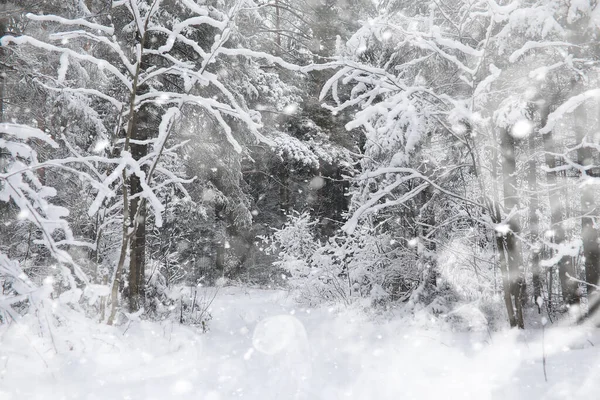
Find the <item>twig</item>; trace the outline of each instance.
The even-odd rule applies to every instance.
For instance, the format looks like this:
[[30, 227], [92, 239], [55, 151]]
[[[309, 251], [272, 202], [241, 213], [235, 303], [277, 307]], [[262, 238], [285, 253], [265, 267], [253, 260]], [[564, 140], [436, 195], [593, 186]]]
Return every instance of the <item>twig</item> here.
[[195, 307], [196, 303], [197, 291], [197, 287], [194, 293], [194, 295], [191, 311], [192, 315], [193, 314]]
[[132, 322], [130, 319], [129, 322], [127, 326], [122, 335], [124, 336], [126, 332], [127, 332], [130, 327], [132, 323]]
[[542, 342], [543, 362], [543, 369], [545, 381], [548, 382], [547, 375], [546, 366], [546, 362], [545, 343], [545, 324], [543, 324], [542, 327]]
[[101, 341], [102, 342], [110, 346], [111, 346], [116, 349], [119, 350], [119, 348], [115, 345], [102, 339], [96, 337], [92, 337], [93, 340]]
[[600, 290], [600, 286], [584, 281], [573, 277], [567, 272], [566, 275], [569, 279], [579, 283], [582, 283], [587, 285], [595, 289]]
[[51, 339], [52, 344], [55, 351], [55, 354], [58, 354], [58, 352], [55, 341], [51, 326], [46, 313], [44, 313], [44, 315], [48, 329], [49, 334]]

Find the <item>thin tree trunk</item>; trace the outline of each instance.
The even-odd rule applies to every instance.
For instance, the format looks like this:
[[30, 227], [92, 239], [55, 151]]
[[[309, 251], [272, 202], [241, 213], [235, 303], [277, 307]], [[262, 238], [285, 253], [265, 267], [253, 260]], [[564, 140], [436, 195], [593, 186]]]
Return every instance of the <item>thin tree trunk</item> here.
[[276, 43], [278, 47], [276, 51], [277, 51], [278, 55], [281, 55], [281, 17], [279, 4], [279, 0], [275, 0], [276, 18], [275, 24], [276, 26]]
[[280, 207], [283, 212], [287, 215], [291, 208], [290, 199], [289, 176], [290, 175], [289, 168], [290, 168], [289, 163], [284, 160], [278, 175], [280, 183], [279, 190], [279, 195]]
[[[106, 308], [106, 304], [107, 298], [103, 295], [100, 300], [100, 315], [99, 322], [102, 323], [105, 319]], [[108, 277], [109, 276], [105, 275], [102, 282], [103, 286], [108, 284]]]
[[[4, 103], [5, 91], [5, 82], [6, 78], [5, 73], [5, 69], [4, 65], [0, 65], [0, 123], [4, 121], [4, 109], [5, 107]], [[7, 30], [7, 21], [0, 16], [0, 38], [6, 34]], [[0, 60], [5, 61], [4, 49], [0, 45]], [[7, 3], [3, 2], [1, 11], [4, 12], [6, 11]]]
[[[520, 232], [520, 225], [518, 215], [514, 214], [507, 222], [510, 230], [504, 235], [511, 293], [514, 302], [517, 326], [522, 329], [524, 328], [523, 307], [526, 302], [525, 282], [520, 243], [515, 234]], [[504, 197], [504, 208], [508, 214], [517, 210], [519, 205], [519, 200], [517, 188], [515, 142], [514, 138], [509, 132], [509, 128], [503, 128], [500, 133], [502, 161], [503, 189]]]
[[554, 285], [554, 272], [552, 268], [548, 268], [548, 277], [547, 275], [548, 289], [548, 304], [550, 309], [552, 308], [552, 304]]
[[[517, 322], [513, 304], [511, 297], [511, 287], [510, 283], [507, 259], [505, 251], [505, 242], [503, 236], [498, 232], [494, 232], [496, 240], [496, 249], [498, 256], [498, 261], [502, 279], [503, 293], [503, 297], [508, 315], [509, 323], [512, 328], [517, 326]], [[498, 153], [495, 146], [494, 146], [492, 154], [492, 161], [491, 172], [493, 199], [490, 206], [490, 212], [492, 219], [495, 224], [499, 224], [502, 220], [501, 215], [497, 182], [498, 174], [497, 166], [499, 162]], [[494, 143], [496, 142], [496, 138], [494, 134]]]
[[215, 267], [221, 277], [225, 276], [225, 247], [223, 241], [221, 241], [217, 243], [216, 253], [215, 266]]
[[[600, 305], [598, 298], [598, 292], [595, 287], [600, 282], [600, 234], [597, 228], [594, 227], [594, 220], [593, 216], [598, 212], [596, 205], [594, 185], [584, 181], [595, 174], [590, 168], [586, 173], [581, 175], [582, 180], [580, 193], [581, 215], [582, 238], [583, 246], [583, 252], [585, 259], [585, 280], [592, 285], [587, 285], [588, 303], [590, 306], [589, 313], [593, 314]], [[575, 114], [576, 124], [576, 135], [578, 144], [582, 144], [585, 137], [586, 116], [584, 106], [580, 106]], [[582, 146], [577, 151], [578, 164], [583, 167], [589, 168], [594, 162], [591, 148]], [[586, 142], [590, 142], [588, 137]]]
[[[5, 107], [4, 103], [5, 91], [5, 76], [4, 67], [0, 65], [0, 123], [4, 122], [4, 111]], [[2, 23], [0, 20], [0, 37], [4, 36], [3, 35], [3, 30]], [[0, 48], [0, 59], [4, 58], [3, 50], [4, 49]]]
[[529, 187], [531, 194], [529, 209], [530, 236], [533, 247], [531, 254], [531, 267], [532, 273], [533, 295], [534, 301], [538, 308], [538, 312], [541, 312], [542, 296], [542, 275], [540, 265], [540, 257], [541, 248], [539, 240], [539, 219], [538, 215], [539, 205], [537, 178], [537, 161], [534, 156], [535, 150], [535, 139], [533, 135], [530, 135], [529, 140], [530, 161], [529, 162], [528, 179]]
[[227, 227], [225, 212], [225, 205], [217, 205], [215, 208], [215, 219], [216, 223], [215, 225], [216, 235], [214, 246], [216, 247], [215, 258], [215, 269], [219, 275], [219, 276], [214, 279], [225, 276], [225, 263], [226, 249]]
[[[421, 255], [426, 271], [425, 275], [426, 279], [425, 285], [430, 288], [435, 288], [437, 279], [436, 242], [432, 236], [432, 232], [436, 225], [435, 215], [435, 211], [432, 204], [432, 200], [434, 195], [433, 189], [430, 185], [428, 188], [421, 192], [422, 205], [419, 213], [416, 217], [416, 222], [422, 219], [424, 223], [416, 224], [415, 225], [420, 227], [420, 235], [421, 239], [425, 245], [425, 252]], [[428, 175], [427, 171], [422, 172], [427, 176]]]
[[[431, 289], [437, 286], [438, 269], [437, 262], [437, 248], [436, 243], [430, 232], [427, 235], [429, 240], [426, 243], [426, 248], [428, 253], [427, 258], [429, 270], [427, 283]], [[434, 195], [433, 189], [431, 186], [425, 191], [430, 202], [428, 209], [426, 210], [427, 216], [426, 220], [428, 225], [432, 228], [428, 229], [431, 231], [436, 225], [435, 210], [431, 201]]]
[[508, 268], [508, 264], [505, 249], [505, 243], [504, 239], [501, 235], [497, 235], [496, 242], [497, 249], [499, 256], [499, 265], [501, 272], [503, 287], [503, 296], [509, 319], [509, 323], [512, 328], [517, 326], [517, 320], [513, 303], [511, 295], [511, 286]]
[[[552, 132], [549, 132], [543, 135], [543, 139], [545, 154], [545, 160], [549, 170], [546, 175], [547, 179], [548, 192], [551, 215], [551, 228], [553, 232], [553, 238], [556, 246], [560, 246], [565, 240], [565, 232], [562, 224], [563, 218], [563, 208], [561, 203], [557, 186], [557, 173], [553, 170], [556, 166], [556, 160], [554, 154], [556, 150]], [[573, 274], [571, 261], [569, 256], [565, 255], [557, 262], [563, 299], [568, 306], [580, 303], [580, 297], [577, 291], [577, 284], [567, 278], [567, 273]], [[541, 125], [546, 126], [550, 107], [546, 106], [541, 109]]]

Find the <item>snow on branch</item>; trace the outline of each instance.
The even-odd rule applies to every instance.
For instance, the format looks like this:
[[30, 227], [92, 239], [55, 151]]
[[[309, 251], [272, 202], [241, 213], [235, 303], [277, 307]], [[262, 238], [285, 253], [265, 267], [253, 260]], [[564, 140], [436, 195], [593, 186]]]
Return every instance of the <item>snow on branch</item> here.
[[432, 34], [437, 43], [451, 49], [457, 50], [467, 55], [475, 57], [482, 57], [484, 53], [483, 50], [478, 50], [471, 47], [448, 37], [443, 37], [440, 30], [439, 26], [435, 26], [431, 28]]
[[512, 63], [516, 62], [519, 58], [523, 56], [529, 51], [533, 49], [552, 47], [575, 46], [574, 44], [566, 42], [543, 42], [529, 41], [523, 45], [524, 46], [512, 53], [509, 57], [509, 61]]
[[[289, 63], [283, 60], [282, 58], [268, 54], [268, 53], [242, 48], [230, 48], [222, 47], [217, 50], [217, 54], [222, 54], [230, 56], [240, 56], [248, 58], [252, 58], [263, 59], [267, 61], [272, 64], [278, 65], [284, 68], [288, 69], [292, 71], [305, 72], [311, 71], [319, 68], [313, 65], [303, 66], [299, 66], [295, 64]], [[320, 69], [325, 69], [324, 67]]]
[[227, 122], [223, 119], [223, 114], [231, 116], [238, 119], [243, 122], [258, 141], [271, 145], [272, 141], [264, 136], [259, 132], [260, 124], [253, 120], [249, 113], [241, 108], [234, 100], [233, 96], [225, 88], [219, 81], [212, 81], [221, 91], [225, 95], [229, 98], [232, 105], [210, 98], [188, 94], [182, 94], [174, 92], [154, 92], [138, 96], [136, 101], [140, 104], [147, 101], [154, 101], [158, 98], [162, 103], [191, 104], [201, 107], [210, 113], [216, 120], [222, 128], [228, 141], [238, 153], [243, 150], [237, 141], [233, 136], [231, 128]]
[[571, 276], [567, 271], [566, 276], [566, 277], [575, 282], [584, 284], [588, 286], [597, 290], [600, 290], [600, 286], [590, 283], [586, 281], [581, 280]]
[[63, 92], [94, 96], [104, 100], [112, 104], [117, 110], [121, 110], [125, 104], [115, 98], [95, 89], [83, 88], [81, 87], [77, 88], [61, 87], [59, 88], [50, 86], [43, 83], [38, 80], [35, 81], [46, 89], [57, 92]]
[[0, 133], [12, 136], [19, 140], [26, 141], [33, 138], [41, 140], [50, 145], [54, 148], [58, 148], [59, 146], [51, 137], [42, 131], [36, 128], [31, 127], [24, 125], [8, 123], [0, 123]]
[[541, 261], [540, 265], [544, 267], [552, 267], [558, 264], [561, 259], [565, 257], [576, 257], [579, 255], [582, 244], [581, 239], [576, 239], [578, 240], [569, 241], [558, 244], [549, 242], [544, 243], [551, 248], [556, 251], [551, 258], [547, 259]]
[[[227, 21], [218, 21], [214, 19], [207, 16], [195, 16], [197, 17], [192, 17], [185, 20], [176, 24], [170, 32], [168, 32], [168, 37], [166, 42], [163, 46], [159, 47], [158, 52], [163, 53], [170, 51], [173, 47], [177, 38], [181, 36], [180, 33], [185, 29], [190, 26], [199, 25], [208, 25], [216, 28], [222, 31], [227, 27]], [[169, 31], [163, 27], [162, 31], [164, 32]]]
[[5, 46], [11, 43], [14, 43], [18, 45], [28, 44], [38, 48], [52, 52], [65, 53], [74, 58], [95, 64], [100, 69], [105, 69], [122, 82], [125, 87], [131, 91], [132, 89], [132, 83], [120, 70], [110, 63], [105, 60], [101, 59], [85, 54], [81, 54], [71, 49], [64, 47], [59, 47], [36, 39], [25, 35], [17, 37], [6, 35], [0, 39], [0, 45]]
[[105, 45], [118, 55], [122, 64], [125, 66], [131, 75], [135, 74], [135, 67], [128, 59], [118, 42], [103, 36], [99, 36], [85, 31], [71, 31], [67, 32], [61, 32], [52, 34], [48, 37], [52, 40], [60, 41], [78, 38], [94, 41]]
[[209, 14], [208, 10], [204, 7], [203, 7], [191, 0], [181, 0], [181, 3], [184, 5], [193, 12], [199, 15], [204, 16], [208, 16]]
[[596, 98], [600, 98], [600, 89], [592, 89], [578, 95], [572, 97], [562, 104], [553, 112], [548, 116], [548, 120], [545, 126], [540, 129], [540, 134], [546, 134], [552, 131], [558, 121], [562, 119], [565, 115], [572, 112], [588, 100]]
[[[0, 252], [0, 276], [10, 277], [12, 281], [11, 287], [16, 293], [16, 295], [9, 295], [3, 290], [0, 294], [0, 312], [8, 315], [13, 321], [18, 319], [19, 313], [12, 308], [12, 305], [27, 300], [30, 295], [37, 289], [34, 283], [23, 272], [18, 261], [9, 259], [6, 255]], [[6, 318], [1, 318], [2, 321], [7, 320]]]
[[[430, 186], [442, 193], [458, 200], [475, 206], [482, 209], [487, 207], [454, 192], [445, 189], [428, 177], [412, 168], [400, 167], [386, 167], [364, 173], [360, 178], [362, 180], [372, 179], [383, 175], [394, 174], [407, 174], [402, 176], [397, 176], [395, 181], [383, 187], [376, 192], [369, 195], [369, 199], [353, 213], [351, 217], [341, 229], [348, 234], [352, 234], [356, 228], [360, 219], [365, 215], [377, 212], [383, 209], [405, 203]], [[383, 198], [389, 195], [402, 184], [415, 179], [425, 181], [393, 201], [388, 200], [383, 203], [379, 203]], [[460, 165], [446, 171], [442, 175], [446, 175], [454, 169], [464, 167]]]
[[[418, 178], [420, 174], [416, 174], [412, 174], [396, 178], [394, 182], [380, 189], [371, 195], [369, 199], [355, 211], [350, 219], [346, 222], [342, 228], [342, 230], [348, 234], [352, 234], [355, 230], [358, 224], [359, 219], [368, 214], [378, 211], [381, 207], [376, 207], [377, 203], [383, 198], [389, 195], [401, 185], [413, 179]], [[403, 202], [421, 192], [425, 187], [421, 187], [419, 186], [401, 197], [402, 201]], [[413, 195], [407, 196], [410, 192]]]
[[142, 195], [154, 210], [157, 228], [162, 226], [162, 212], [164, 211], [165, 207], [152, 189], [147, 181], [145, 173], [140, 166], [139, 162], [135, 160], [129, 152], [123, 151], [121, 154], [121, 165], [125, 166], [134, 174], [139, 177]]
[[493, 64], [490, 64], [489, 67], [490, 75], [481, 80], [474, 90], [473, 95], [474, 99], [478, 99], [483, 96], [485, 93], [489, 91], [491, 84], [498, 79], [502, 71]]
[[51, 22], [55, 22], [63, 25], [78, 26], [83, 26], [93, 30], [103, 32], [108, 35], [114, 35], [114, 28], [94, 23], [82, 18], [76, 19], [68, 19], [54, 15], [37, 15], [29, 13], [25, 16], [29, 19], [34, 21]]
[[[41, 231], [41, 238], [34, 242], [44, 245], [56, 260], [72, 267], [75, 274], [82, 282], [87, 283], [88, 279], [82, 269], [74, 262], [69, 253], [60, 247], [67, 245], [81, 246], [82, 242], [76, 240], [65, 218], [70, 213], [66, 208], [52, 204], [48, 199], [56, 195], [56, 190], [43, 184], [35, 172], [39, 164], [36, 153], [26, 142], [32, 139], [39, 139], [55, 148], [59, 145], [40, 130], [22, 125], [1, 123], [0, 132], [6, 136], [0, 139], [0, 147], [6, 148], [13, 157], [8, 159], [8, 163], [5, 167], [6, 172], [0, 175], [1, 184], [0, 189], [0, 201], [7, 202], [12, 201], [20, 210], [20, 218], [30, 221]], [[56, 240], [54, 234], [58, 231], [62, 232], [63, 240]], [[72, 289], [75, 281], [70, 280]], [[86, 246], [94, 246], [85, 242]]]

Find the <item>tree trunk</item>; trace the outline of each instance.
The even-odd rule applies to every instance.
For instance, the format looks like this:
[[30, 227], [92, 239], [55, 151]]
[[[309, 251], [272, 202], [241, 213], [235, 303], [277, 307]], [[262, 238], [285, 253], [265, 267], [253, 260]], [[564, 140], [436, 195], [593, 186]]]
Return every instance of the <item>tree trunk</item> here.
[[528, 181], [531, 194], [529, 209], [530, 236], [533, 247], [531, 254], [531, 263], [533, 291], [533, 298], [535, 303], [538, 307], [538, 312], [541, 312], [542, 296], [542, 275], [540, 265], [540, 259], [541, 245], [539, 241], [539, 219], [538, 215], [539, 205], [537, 178], [537, 161], [534, 156], [535, 152], [535, 139], [533, 135], [529, 136], [529, 147], [530, 157], [528, 175]]
[[[593, 216], [598, 212], [596, 205], [595, 194], [595, 185], [585, 181], [591, 176], [594, 176], [594, 171], [590, 169], [581, 175], [582, 180], [580, 193], [582, 238], [583, 246], [583, 252], [585, 259], [585, 281], [592, 285], [587, 285], [588, 303], [590, 305], [589, 314], [594, 313], [600, 305], [598, 298], [598, 292], [595, 287], [599, 284], [600, 278], [600, 235], [598, 229], [594, 227], [594, 220]], [[575, 114], [575, 125], [577, 141], [580, 146], [585, 138], [586, 116], [584, 106], [580, 106]], [[591, 148], [582, 146], [577, 151], [578, 165], [588, 168], [594, 164]], [[585, 139], [587, 143], [593, 142], [589, 137]]]
[[[145, 270], [146, 236], [146, 219], [147, 213], [146, 202], [141, 198], [142, 188], [140, 178], [133, 173], [129, 178], [130, 192], [130, 206], [130, 229], [134, 230], [130, 243], [129, 284], [129, 307], [131, 312], [139, 310], [143, 305], [145, 297]], [[141, 144], [137, 141], [145, 141], [151, 136], [150, 132], [156, 129], [159, 123], [152, 116], [157, 114], [150, 103], [141, 106], [137, 114], [131, 137], [132, 141], [130, 146], [132, 157], [136, 160], [140, 160], [148, 154], [147, 144]], [[138, 96], [147, 91], [146, 87], [138, 90]], [[141, 168], [147, 174], [149, 169], [145, 166]], [[141, 197], [133, 197], [137, 195]]]
[[[4, 122], [4, 113], [5, 81], [6, 79], [5, 74], [6, 74], [5, 70], [4, 65], [0, 65], [0, 123]], [[0, 14], [0, 38], [4, 36], [7, 31], [6, 26], [7, 22]], [[4, 50], [0, 45], [0, 60], [5, 61]], [[6, 7], [6, 2], [2, 6], [2, 11], [5, 11]]]
[[[546, 175], [547, 179], [548, 192], [551, 215], [551, 228], [553, 231], [553, 238], [556, 246], [560, 246], [565, 240], [565, 232], [562, 224], [563, 218], [563, 210], [557, 186], [557, 173], [553, 170], [556, 166], [556, 160], [554, 154], [556, 150], [552, 132], [549, 132], [543, 135], [543, 139], [545, 154], [545, 160], [549, 170]], [[558, 262], [559, 275], [563, 300], [568, 306], [580, 303], [580, 297], [577, 290], [577, 284], [567, 278], [567, 273], [573, 274], [571, 261], [569, 256], [565, 255]], [[549, 113], [549, 106], [544, 106], [541, 111], [541, 125], [546, 126]]]
[[[123, 271], [128, 249], [129, 249], [129, 270], [128, 280], [129, 308], [131, 312], [138, 311], [145, 297], [145, 277], [146, 211], [145, 203], [141, 195], [141, 182], [139, 177], [133, 174], [127, 179], [125, 169], [123, 175], [123, 200], [124, 208], [122, 245], [112, 290], [111, 313], [107, 324], [112, 325], [116, 316], [118, 284]], [[125, 136], [124, 151], [130, 151], [133, 159], [138, 160], [147, 154], [147, 145], [136, 142], [146, 140], [153, 125], [152, 106], [144, 103], [136, 112], [136, 100], [138, 96], [148, 91], [147, 87], [138, 83], [141, 72], [149, 66], [148, 56], [142, 52], [141, 57], [138, 61], [129, 100], [129, 119]], [[146, 48], [147, 32], [140, 39], [140, 46], [142, 50]], [[143, 171], [147, 173], [147, 167], [142, 167]], [[132, 198], [136, 193], [138, 197]], [[159, 126], [155, 122], [153, 126]]]
[[278, 55], [281, 55], [282, 50], [281, 45], [281, 17], [279, 4], [279, 0], [275, 0], [276, 19], [275, 23], [276, 33], [276, 43], [278, 47], [276, 51]]
[[290, 172], [289, 171], [289, 162], [283, 161], [281, 168], [278, 175], [279, 179], [279, 193], [280, 207], [283, 212], [287, 215], [291, 208], [290, 196], [289, 179]]
[[219, 277], [223, 277], [225, 274], [225, 247], [223, 241], [221, 241], [217, 243], [216, 251], [215, 266], [215, 267], [218, 273], [219, 273]]
[[[4, 122], [4, 113], [5, 105], [4, 107], [5, 87], [5, 74], [4, 69], [1, 65], [0, 68], [0, 123]], [[4, 49], [0, 48], [0, 59], [3, 59], [4, 55], [3, 54], [3, 50]], [[2, 31], [2, 26], [0, 20], [0, 31]], [[0, 35], [1, 38], [4, 35]]]
[[127, 250], [129, 246], [129, 240], [128, 225], [127, 221], [129, 217], [129, 211], [128, 190], [125, 184], [126, 180], [126, 174], [124, 170], [122, 173], [123, 185], [122, 191], [123, 203], [122, 240], [119, 258], [115, 271], [114, 278], [111, 287], [111, 310], [106, 324], [111, 325], [115, 322], [117, 312], [118, 302], [118, 297], [119, 289], [123, 273], [123, 269], [127, 255]]
[[215, 270], [219, 275], [214, 277], [215, 280], [225, 276], [225, 260], [226, 252], [227, 228], [227, 224], [224, 205], [215, 205], [215, 236], [214, 240], [215, 252]]
[[[437, 253], [437, 247], [436, 243], [434, 239], [428, 231], [428, 239], [426, 243], [428, 267], [427, 284], [430, 288], [435, 288], [437, 285], [438, 272]], [[428, 225], [431, 226], [430, 231], [436, 226], [435, 211], [430, 203], [429, 209], [427, 211], [428, 216], [426, 220]], [[430, 192], [428, 197], [431, 199], [433, 195], [433, 190], [426, 190]]]
[[[418, 216], [419, 222], [425, 222], [420, 224], [421, 228], [421, 239], [425, 246], [424, 257], [426, 272], [426, 280], [425, 285], [431, 289], [435, 289], [437, 282], [437, 257], [436, 250], [437, 248], [434, 235], [436, 224], [434, 201], [435, 192], [433, 187], [430, 184], [425, 190], [421, 192], [421, 208]], [[422, 164], [420, 171], [423, 175], [431, 178], [434, 172], [432, 164], [427, 162]], [[431, 146], [431, 135], [428, 135], [425, 144], [427, 147]]]
[[435, 212], [432, 201], [434, 194], [432, 185], [420, 193], [421, 202], [421, 206], [415, 219], [415, 226], [420, 227], [419, 231], [419, 235], [424, 246], [424, 250], [420, 257], [424, 267], [425, 285], [432, 289], [436, 287], [437, 277], [436, 243], [432, 235], [432, 233], [436, 225]]
[[[506, 258], [508, 266], [510, 290], [514, 302], [517, 327], [524, 329], [523, 308], [526, 302], [526, 291], [520, 243], [515, 235], [520, 232], [519, 216], [515, 214], [507, 221], [509, 230], [504, 236], [506, 251]], [[515, 148], [515, 141], [508, 128], [503, 128], [500, 133], [502, 162], [503, 187], [504, 197], [504, 207], [507, 213], [510, 213], [517, 210], [519, 205], [519, 199], [517, 189], [516, 159]]]
[[[146, 226], [145, 222], [146, 216], [146, 210], [144, 204], [138, 212], [138, 209], [141, 198], [135, 198], [131, 203], [131, 217], [130, 228], [134, 230], [130, 243], [129, 281], [129, 307], [132, 312], [137, 311], [143, 304], [145, 296], [145, 259], [146, 237]], [[141, 186], [138, 178], [133, 175], [130, 179], [131, 194], [141, 193]], [[133, 222], [133, 218], [137, 218], [137, 223]]]
[[[505, 242], [503, 236], [498, 232], [494, 232], [496, 240], [496, 249], [498, 256], [498, 263], [502, 279], [503, 293], [503, 297], [508, 315], [509, 323], [512, 328], [517, 326], [514, 308], [511, 297], [509, 273], [507, 259], [505, 251]], [[497, 167], [499, 162], [497, 149], [494, 145], [492, 152], [492, 161], [491, 170], [492, 186], [493, 200], [490, 201], [489, 210], [492, 220], [495, 224], [499, 224], [502, 220], [501, 215], [497, 182], [498, 174]], [[496, 143], [496, 138], [494, 134], [494, 143]]]

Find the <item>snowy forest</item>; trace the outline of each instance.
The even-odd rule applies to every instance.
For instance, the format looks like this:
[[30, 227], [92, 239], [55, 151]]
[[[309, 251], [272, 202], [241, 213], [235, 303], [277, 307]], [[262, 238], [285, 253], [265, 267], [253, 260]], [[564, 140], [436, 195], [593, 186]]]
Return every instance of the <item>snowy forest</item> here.
[[0, 400], [27, 399], [325, 399], [567, 399], [600, 397], [600, 1], [589, 0], [0, 0]]

